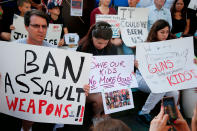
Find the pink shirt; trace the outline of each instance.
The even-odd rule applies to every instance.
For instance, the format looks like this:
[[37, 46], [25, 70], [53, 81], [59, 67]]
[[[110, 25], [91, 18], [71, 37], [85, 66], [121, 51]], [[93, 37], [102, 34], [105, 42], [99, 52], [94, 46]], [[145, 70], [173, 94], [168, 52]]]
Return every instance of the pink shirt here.
[[[96, 18], [96, 14], [102, 14], [98, 7], [96, 8], [91, 12], [90, 17], [90, 26], [94, 24], [95, 24]], [[109, 13], [107, 14], [116, 14], [116, 10], [113, 8], [109, 8]]]

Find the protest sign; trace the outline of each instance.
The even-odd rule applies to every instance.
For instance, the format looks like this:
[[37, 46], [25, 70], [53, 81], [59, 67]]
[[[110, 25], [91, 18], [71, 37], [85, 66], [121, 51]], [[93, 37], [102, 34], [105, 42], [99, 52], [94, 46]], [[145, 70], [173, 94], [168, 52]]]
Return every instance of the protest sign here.
[[69, 34], [65, 34], [64, 37], [65, 41], [67, 45], [74, 45], [72, 44], [77, 45], [79, 40], [79, 35], [76, 33], [67, 33]]
[[184, 38], [164, 41], [148, 43], [145, 43], [137, 45], [137, 49], [136, 51], [137, 53], [136, 58], [138, 61], [139, 65], [139, 69], [143, 77], [151, 90], [151, 92], [156, 93], [161, 93], [170, 91], [186, 89], [190, 88], [197, 87], [197, 66], [193, 63], [194, 55], [193, 41], [192, 37], [186, 37], [188, 38]]
[[70, 13], [71, 11], [71, 16], [82, 16], [83, 6], [83, 0], [71, 0], [71, 5], [70, 10], [71, 8]]
[[118, 15], [120, 19], [121, 22], [120, 27], [122, 39], [126, 46], [131, 47], [135, 47], [137, 43], [140, 43], [146, 40], [148, 33], [147, 27], [148, 17], [149, 9], [147, 8], [141, 8], [123, 7], [119, 7], [118, 10]]
[[110, 56], [94, 56], [91, 65], [91, 70], [89, 78], [90, 89], [90, 93], [102, 92], [104, 88], [114, 88], [119, 89], [123, 87], [129, 87], [131, 88], [138, 87], [137, 82], [134, 75], [133, 76], [134, 68], [134, 56], [132, 55], [112, 55]]
[[119, 38], [120, 37], [120, 33], [118, 32], [120, 32], [119, 28], [120, 24], [119, 16], [117, 15], [98, 15], [97, 13], [96, 18], [96, 22], [100, 21], [104, 21], [110, 24], [112, 28], [113, 33], [112, 38]]
[[134, 108], [133, 96], [132, 95], [131, 89], [127, 88], [121, 89], [117, 89], [119, 90], [115, 89], [111, 88], [112, 89], [106, 89], [104, 90], [106, 91], [102, 92], [102, 96], [104, 108], [105, 114], [108, 114], [117, 112], [130, 109], [133, 108]]
[[62, 24], [49, 24], [49, 26], [47, 30], [47, 34], [46, 35], [45, 40], [51, 44], [53, 46], [57, 47], [60, 40], [60, 38], [62, 30]]
[[24, 17], [19, 16], [15, 14], [14, 13], [13, 21], [13, 25], [15, 28], [15, 29], [11, 31], [11, 41], [18, 40], [16, 39], [26, 38], [28, 34], [25, 28], [24, 21]]
[[188, 6], [188, 8], [195, 10], [197, 10], [197, 0], [191, 0]]
[[13, 116], [18, 118], [36, 122], [53, 123], [72, 124], [76, 124], [80, 125], [83, 123], [83, 119], [85, 106], [85, 95], [83, 90], [83, 86], [88, 83], [88, 77], [90, 70], [90, 66], [92, 54], [89, 54], [71, 51], [66, 51], [62, 49], [52, 48], [40, 46], [36, 46], [27, 44], [0, 42], [0, 62], [1, 60], [0, 69], [1, 76], [0, 83], [0, 112]]

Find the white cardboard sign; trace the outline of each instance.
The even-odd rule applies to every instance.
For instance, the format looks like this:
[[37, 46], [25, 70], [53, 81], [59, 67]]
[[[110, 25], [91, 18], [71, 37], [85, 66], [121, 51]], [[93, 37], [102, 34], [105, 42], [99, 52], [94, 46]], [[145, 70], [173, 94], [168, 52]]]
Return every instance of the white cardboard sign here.
[[0, 112], [22, 119], [37, 122], [51, 123], [74, 124], [80, 125], [83, 123], [83, 119], [85, 106], [85, 99], [86, 97], [83, 90], [83, 86], [88, 83], [88, 78], [87, 76], [90, 71], [90, 66], [92, 54], [89, 54], [71, 51], [66, 51], [62, 49], [53, 48], [16, 43], [0, 42], [0, 62], [1, 60], [0, 69], [1, 76], [0, 83]]
[[123, 87], [127, 87], [133, 88], [138, 87], [136, 79], [134, 75], [133, 76], [134, 68], [134, 56], [132, 55], [113, 55], [109, 56], [93, 56], [93, 59], [91, 65], [91, 70], [89, 78], [90, 89], [90, 93], [102, 92], [104, 88], [105, 89], [108, 88], [112, 88], [119, 89]]
[[77, 45], [79, 40], [79, 35], [76, 33], [67, 33], [69, 34], [65, 34], [64, 37], [66, 44], [70, 45], [73, 44]]
[[60, 24], [49, 24], [49, 26], [47, 30], [47, 34], [46, 35], [45, 40], [52, 45], [52, 46], [57, 47], [60, 40], [60, 38], [62, 30], [62, 25]]
[[25, 38], [27, 37], [28, 33], [25, 28], [24, 21], [24, 17], [19, 16], [15, 14], [14, 13], [13, 21], [13, 25], [15, 28], [15, 30], [12, 30], [11, 33], [11, 41], [13, 41], [18, 39]]
[[118, 15], [120, 18], [121, 23], [120, 26], [121, 34], [123, 42], [129, 47], [135, 47], [137, 43], [140, 43], [145, 41], [147, 37], [148, 33], [147, 26], [148, 21], [148, 17], [149, 9], [147, 8], [141, 8], [123, 7], [119, 7], [118, 10]]
[[83, 0], [71, 0], [71, 5], [70, 10], [71, 16], [82, 16], [83, 8]]
[[188, 6], [188, 8], [195, 10], [197, 9], [197, 0], [190, 0], [190, 2]]
[[104, 21], [110, 24], [112, 28], [113, 33], [112, 38], [119, 38], [120, 36], [120, 28], [119, 30], [120, 26], [120, 22], [119, 17], [118, 15], [96, 15], [96, 22], [100, 21]]
[[139, 69], [142, 75], [149, 87], [153, 93], [161, 93], [170, 91], [186, 89], [190, 88], [197, 87], [197, 67], [193, 62], [194, 57], [193, 38], [191, 37], [186, 37], [188, 38], [183, 38], [171, 40], [156, 42], [148, 43], [144, 43], [137, 45], [137, 51], [136, 49], [137, 54], [136, 58], [138, 61], [139, 65]]

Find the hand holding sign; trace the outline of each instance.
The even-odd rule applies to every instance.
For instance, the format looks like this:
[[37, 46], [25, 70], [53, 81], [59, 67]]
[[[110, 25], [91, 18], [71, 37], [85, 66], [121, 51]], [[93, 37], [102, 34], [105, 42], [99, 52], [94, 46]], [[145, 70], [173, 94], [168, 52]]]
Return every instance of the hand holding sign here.
[[10, 30], [15, 30], [15, 26], [14, 25], [10, 25]]
[[58, 44], [59, 48], [60, 47], [64, 45], [64, 39], [61, 39]]
[[28, 33], [27, 32], [25, 28], [24, 21], [24, 17], [20, 16], [19, 16], [15, 14], [13, 18], [13, 25], [9, 27], [11, 28], [9, 29], [12, 29], [11, 34], [11, 39], [12, 41], [23, 38], [26, 38]]
[[194, 58], [194, 64], [197, 64], [197, 58]]
[[84, 84], [83, 90], [85, 91], [85, 95], [88, 96], [90, 90], [90, 86], [86, 84], [85, 86]]

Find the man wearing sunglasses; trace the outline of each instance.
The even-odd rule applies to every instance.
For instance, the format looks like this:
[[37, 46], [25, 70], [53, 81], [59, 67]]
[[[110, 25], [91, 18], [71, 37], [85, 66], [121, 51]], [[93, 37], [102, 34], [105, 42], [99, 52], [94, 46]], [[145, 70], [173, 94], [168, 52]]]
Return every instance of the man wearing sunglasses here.
[[48, 42], [44, 41], [47, 32], [47, 28], [49, 24], [47, 15], [43, 12], [38, 10], [32, 10], [27, 12], [26, 12], [24, 16], [24, 21], [25, 27], [28, 33], [28, 34], [27, 38], [23, 39], [21, 39], [17, 40], [18, 43], [31, 44], [33, 45], [46, 46], [50, 47], [51, 46]]
[[[47, 32], [47, 28], [49, 24], [47, 15], [43, 12], [38, 10], [33, 10], [26, 12], [24, 16], [24, 22], [26, 30], [27, 30], [28, 34], [27, 38], [19, 39], [16, 41], [17, 43], [28, 44], [51, 47], [51, 46], [48, 42], [44, 40]], [[31, 130], [32, 126], [34, 122], [23, 120], [22, 121], [22, 130]], [[51, 129], [53, 128], [53, 124], [49, 124], [44, 128]]]

